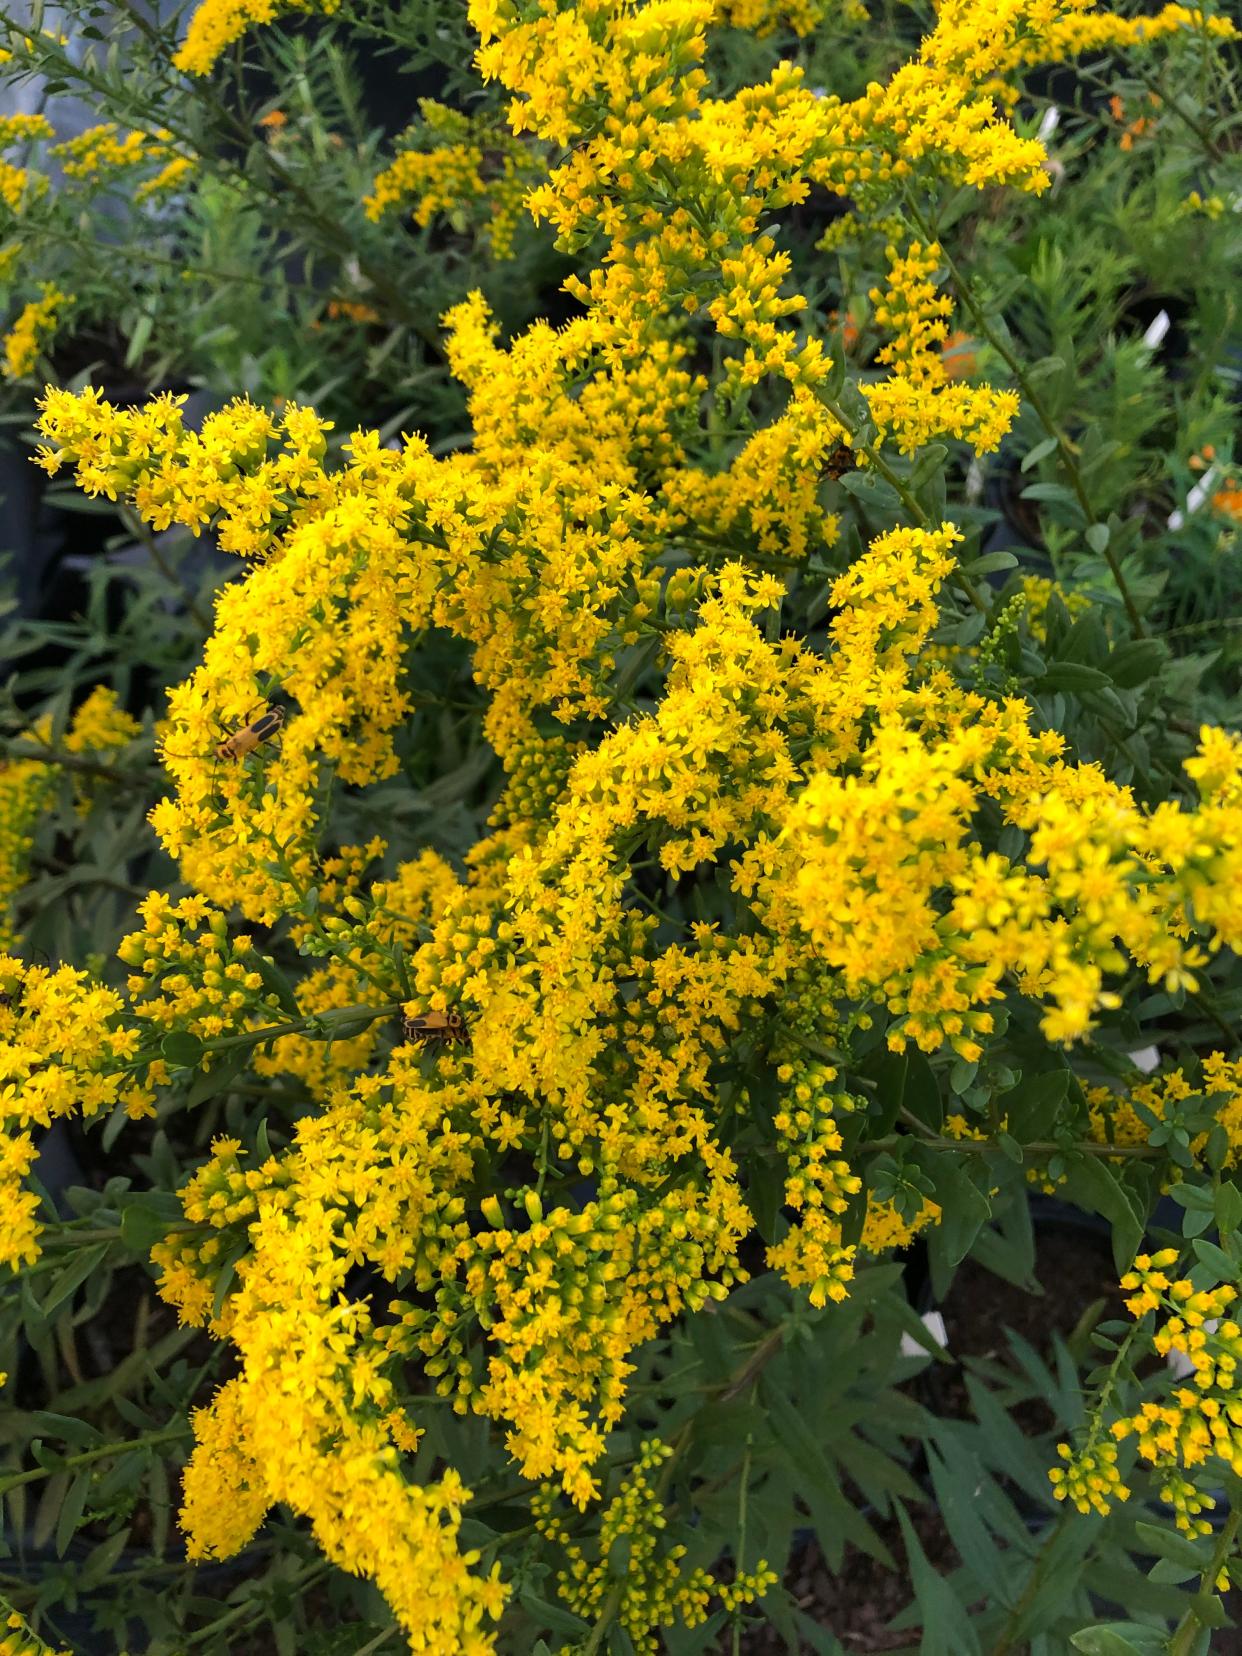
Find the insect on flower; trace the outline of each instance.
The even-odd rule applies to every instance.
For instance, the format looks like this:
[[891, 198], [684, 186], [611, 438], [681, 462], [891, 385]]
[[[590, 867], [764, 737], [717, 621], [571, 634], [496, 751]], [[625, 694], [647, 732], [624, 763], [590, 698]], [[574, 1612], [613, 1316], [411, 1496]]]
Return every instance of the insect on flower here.
[[839, 444], [827, 457], [825, 464], [825, 475], [832, 480], [838, 480], [857, 466], [857, 457], [853, 449], [845, 444]]
[[469, 1038], [468, 1026], [462, 1015], [455, 1007], [446, 1012], [434, 1011], [420, 1017], [403, 1017], [402, 1030], [405, 1041], [428, 1047], [446, 1046], [456, 1042], [466, 1043]]
[[225, 738], [215, 749], [216, 759], [240, 760], [277, 734], [283, 726], [286, 716], [283, 707], [269, 703], [262, 714]]

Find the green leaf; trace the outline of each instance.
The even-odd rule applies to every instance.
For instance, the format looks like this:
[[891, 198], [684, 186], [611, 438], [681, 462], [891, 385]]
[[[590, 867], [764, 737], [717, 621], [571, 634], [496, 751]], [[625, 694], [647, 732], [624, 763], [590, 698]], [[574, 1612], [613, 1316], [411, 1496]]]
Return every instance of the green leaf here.
[[46, 1482], [37, 1507], [32, 1528], [32, 1540], [37, 1549], [47, 1545], [56, 1527], [63, 1502], [68, 1491], [72, 1476], [69, 1471], [61, 1470], [53, 1473]]
[[838, 332], [832, 338], [832, 353], [827, 373], [822, 383], [823, 392], [832, 402], [838, 402], [845, 383], [846, 367], [846, 356], [843, 332]]
[[909, 474], [908, 485], [913, 489], [920, 487], [942, 469], [948, 457], [948, 449], [944, 444], [932, 443], [921, 450]]
[[1027, 382], [1037, 383], [1040, 379], [1048, 378], [1064, 370], [1066, 365], [1064, 359], [1057, 355], [1052, 355], [1040, 360], [1027, 370]]
[[1119, 1272], [1127, 1271], [1141, 1243], [1144, 1229], [1144, 1217], [1137, 1209], [1134, 1198], [1115, 1172], [1100, 1158], [1089, 1156], [1069, 1168], [1067, 1192], [1071, 1200], [1106, 1217], [1111, 1225], [1114, 1260]]
[[1193, 1210], [1210, 1215], [1214, 1214], [1214, 1200], [1211, 1191], [1205, 1186], [1183, 1182], [1172, 1186], [1168, 1193], [1169, 1197], [1184, 1209]]
[[1161, 641], [1154, 639], [1135, 639], [1122, 644], [1113, 650], [1107, 658], [1106, 671], [1115, 684], [1124, 689], [1136, 688], [1156, 678], [1169, 659], [1169, 652]]
[[1218, 1188], [1215, 1204], [1215, 1216], [1218, 1228], [1223, 1238], [1231, 1236], [1242, 1226], [1242, 1193], [1232, 1181], [1224, 1181]]
[[171, 1226], [184, 1218], [184, 1211], [176, 1197], [166, 1192], [149, 1192], [127, 1197], [121, 1207], [120, 1224], [122, 1245], [135, 1257], [144, 1261], [149, 1258], [152, 1248], [165, 1238]]
[[1193, 1250], [1200, 1263], [1208, 1267], [1223, 1281], [1230, 1282], [1235, 1279], [1237, 1271], [1236, 1263], [1216, 1245], [1197, 1238], [1193, 1243]]
[[1208, 1557], [1196, 1544], [1174, 1529], [1161, 1527], [1139, 1520], [1135, 1522], [1135, 1534], [1143, 1549], [1202, 1574], [1208, 1563]]
[[1070, 1637], [1070, 1644], [1084, 1656], [1162, 1656], [1167, 1648], [1167, 1637], [1151, 1628], [1128, 1622], [1117, 1622], [1084, 1629]]
[[1002, 1153], [1012, 1162], [1017, 1165], [1021, 1165], [1024, 1159], [1022, 1146], [1010, 1133], [1004, 1130], [997, 1130], [995, 1141]]
[[925, 1056], [915, 1048], [909, 1047], [902, 1053], [886, 1053], [874, 1070], [882, 1116], [886, 1123], [880, 1131], [887, 1132], [901, 1109], [906, 1109], [932, 1131], [939, 1132], [943, 1122], [943, 1106], [936, 1076]]
[[1054, 482], [1038, 482], [1026, 486], [1021, 492], [1021, 498], [1063, 506], [1069, 510], [1072, 516], [1081, 520], [1082, 512], [1076, 497], [1068, 487]]
[[1101, 555], [1105, 552], [1109, 545], [1111, 537], [1109, 526], [1105, 523], [1096, 523], [1089, 525], [1085, 532], [1085, 539], [1092, 550]]
[[518, 1592], [519, 1602], [530, 1615], [552, 1631], [573, 1635], [577, 1637], [589, 1632], [589, 1626], [585, 1621], [567, 1610], [544, 1599], [528, 1587], [522, 1586]]
[[110, 1249], [107, 1242], [85, 1247], [75, 1260], [56, 1276], [49, 1292], [42, 1304], [43, 1314], [48, 1315], [74, 1292], [95, 1270], [103, 1261]]
[[1065, 690], [1080, 692], [1112, 688], [1109, 674], [1084, 663], [1059, 661], [1050, 664], [1042, 675], [1033, 682], [1032, 688], [1037, 692], [1052, 690]]
[[980, 1656], [979, 1642], [969, 1615], [948, 1584], [931, 1566], [904, 1508], [899, 1503], [896, 1508], [923, 1627], [923, 1638], [920, 1647], [921, 1656]]
[[198, 1072], [188, 1090], [186, 1097], [187, 1107], [194, 1108], [227, 1089], [238, 1076], [246, 1070], [253, 1052], [246, 1046], [240, 1046], [211, 1055], [210, 1064]]
[[753, 1158], [747, 1171], [747, 1200], [760, 1235], [766, 1242], [774, 1242], [784, 1200], [785, 1171], [771, 1155], [759, 1154]]
[[968, 1253], [979, 1231], [991, 1216], [990, 1201], [975, 1184], [958, 1156], [949, 1153], [921, 1158], [922, 1164], [934, 1181], [936, 1200], [942, 1208], [942, 1221], [929, 1235], [929, 1250], [950, 1272]]
[[633, 1548], [633, 1538], [628, 1532], [616, 1535], [608, 1551], [607, 1560], [607, 1573], [615, 1580], [623, 1580], [629, 1572]]
[[201, 1060], [203, 1052], [203, 1043], [200, 1037], [188, 1031], [173, 1031], [163, 1037], [160, 1043], [160, 1051], [163, 1058], [174, 1068], [197, 1068]]
[[901, 504], [900, 496], [888, 482], [871, 470], [850, 472], [840, 479], [841, 486], [846, 492], [866, 505], [895, 511]]
[[61, 1507], [55, 1530], [54, 1544], [57, 1556], [63, 1558], [70, 1542], [80, 1523], [91, 1488], [91, 1476], [89, 1471], [83, 1469], [76, 1477], [71, 1484]]
[[979, 1513], [978, 1490], [984, 1476], [983, 1470], [973, 1456], [957, 1448], [951, 1463], [942, 1458], [933, 1445], [927, 1448], [928, 1465], [941, 1514], [949, 1534], [967, 1569], [987, 1593], [991, 1603], [1011, 1608], [1013, 1596], [1000, 1552]]
[[1010, 1131], [1020, 1143], [1049, 1138], [1056, 1123], [1067, 1094], [1071, 1077], [1069, 1069], [1063, 1067], [1037, 1074], [1024, 1075], [1017, 1087], [1006, 1096], [1005, 1109]]
[[1048, 437], [1031, 449], [1023, 456], [1020, 466], [1021, 473], [1025, 473], [1058, 448], [1056, 437]]
[[84, 1562], [76, 1579], [76, 1585], [84, 1591], [96, 1586], [110, 1574], [124, 1551], [129, 1540], [130, 1530], [128, 1526], [109, 1537], [92, 1550]]
[[98, 1428], [81, 1418], [67, 1416], [49, 1411], [33, 1411], [28, 1418], [30, 1424], [38, 1433], [58, 1436], [75, 1448], [98, 1444], [104, 1441], [103, 1435]]
[[1019, 560], [1012, 552], [1002, 550], [986, 554], [965, 566], [965, 572], [972, 577], [984, 577], [992, 573], [1017, 567]]

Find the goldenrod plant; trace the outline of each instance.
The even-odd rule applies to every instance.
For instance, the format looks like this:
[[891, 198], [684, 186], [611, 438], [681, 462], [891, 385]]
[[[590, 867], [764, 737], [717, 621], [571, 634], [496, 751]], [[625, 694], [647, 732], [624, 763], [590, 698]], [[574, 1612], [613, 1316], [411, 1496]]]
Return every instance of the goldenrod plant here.
[[[436, 5], [207, 0], [170, 20], [121, 3], [7, 22], [5, 84], [72, 87], [101, 122], [66, 141], [47, 114], [5, 118], [9, 390], [57, 497], [106, 510], [147, 561], [97, 567], [82, 615], [17, 625], [0, 776], [0, 1258], [6, 1270], [6, 1593], [20, 1638], [128, 1651], [739, 1651], [767, 1623], [793, 1648], [843, 1648], [785, 1583], [806, 1531], [837, 1573], [851, 1547], [907, 1574], [911, 1651], [1204, 1653], [1241, 1569], [1242, 1401], [1238, 1396], [1242, 1111], [1242, 740], [1228, 638], [1237, 522], [1238, 25], [1212, 6], [1114, 14], [1071, 0], [942, 0], [936, 8], [686, 0], [471, 0], [467, 18]], [[900, 1263], [921, 1248], [940, 1294], [968, 1255], [1033, 1291], [1032, 1187], [1106, 1221], [1128, 1315], [968, 1374], [969, 1415], [940, 1416], [909, 1382], [939, 1350], [909, 1301]], [[394, 133], [369, 125], [352, 52], [377, 41], [410, 66], [453, 66]], [[932, 1501], [961, 1564], [938, 1573], [914, 1519]], [[72, 1144], [84, 1176], [51, 1189], [44, 1162], [53, 1143]], [[111, 314], [105, 358], [81, 363], [79, 342]], [[1214, 608], [1193, 571], [1222, 560]]]

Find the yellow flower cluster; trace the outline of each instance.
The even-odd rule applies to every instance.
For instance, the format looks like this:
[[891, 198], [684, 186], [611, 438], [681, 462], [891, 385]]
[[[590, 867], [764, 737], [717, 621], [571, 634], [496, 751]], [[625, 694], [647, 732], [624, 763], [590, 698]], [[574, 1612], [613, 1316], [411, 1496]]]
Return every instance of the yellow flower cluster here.
[[861, 0], [835, 0], [830, 9], [827, 0], [721, 0], [716, 16], [733, 27], [746, 30], [762, 40], [785, 25], [804, 38], [813, 33], [831, 12], [834, 18], [860, 23], [866, 22], [868, 14]]
[[[47, 187], [46, 177], [14, 162], [0, 153], [0, 200], [12, 215], [18, 214], [31, 197], [42, 193]], [[53, 138], [54, 130], [47, 118], [40, 114], [13, 114], [0, 117], [0, 152], [16, 145]]]
[[556, 1509], [556, 1491], [545, 1485], [531, 1502], [537, 1527], [546, 1538], [561, 1545], [568, 1563], [557, 1577], [562, 1598], [574, 1612], [594, 1624], [604, 1604], [620, 1583], [620, 1600], [615, 1617], [638, 1651], [657, 1652], [661, 1647], [657, 1630], [680, 1622], [689, 1629], [706, 1622], [711, 1598], [717, 1598], [730, 1613], [758, 1600], [779, 1578], [762, 1559], [753, 1570], [738, 1569], [729, 1583], [722, 1583], [700, 1567], [683, 1577], [680, 1564], [688, 1549], [680, 1544], [661, 1550], [661, 1539], [666, 1520], [657, 1473], [673, 1459], [674, 1449], [656, 1440], [641, 1443], [637, 1460], [601, 1514], [597, 1558], [592, 1562], [576, 1543]]
[[938, 243], [924, 244], [914, 241], [902, 252], [891, 244], [886, 251], [889, 267], [886, 287], [871, 290], [875, 323], [893, 334], [891, 341], [880, 349], [877, 360], [892, 366], [890, 378], [864, 388], [873, 416], [882, 430], [892, 430], [903, 452], [914, 452], [938, 435], [948, 434], [970, 442], [977, 454], [996, 449], [1019, 410], [1015, 394], [955, 383], [954, 360], [944, 352], [952, 301], [936, 291], [936, 277], [942, 251]]
[[1187, 1383], [1174, 1385], [1164, 1401], [1149, 1400], [1109, 1424], [1110, 1439], [1101, 1437], [1101, 1421], [1095, 1420], [1083, 1449], [1075, 1454], [1066, 1443], [1058, 1449], [1067, 1466], [1050, 1473], [1058, 1498], [1069, 1498], [1083, 1511], [1107, 1513], [1115, 1502], [1127, 1499], [1130, 1493], [1116, 1474], [1117, 1444], [1133, 1437], [1139, 1454], [1161, 1481], [1160, 1497], [1172, 1507], [1178, 1527], [1191, 1536], [1210, 1534], [1213, 1526], [1202, 1514], [1215, 1506], [1215, 1499], [1196, 1484], [1203, 1468], [1222, 1463], [1236, 1475], [1242, 1474], [1242, 1397], [1238, 1390], [1238, 1370], [1242, 1357], [1242, 1328], [1228, 1313], [1238, 1294], [1230, 1283], [1198, 1290], [1189, 1279], [1169, 1277], [1168, 1270], [1179, 1262], [1178, 1250], [1170, 1248], [1153, 1255], [1139, 1255], [1120, 1284], [1129, 1294], [1125, 1306], [1137, 1320], [1155, 1311], [1164, 1314], [1151, 1342], [1158, 1356], [1176, 1354], [1191, 1365]]
[[188, 73], [201, 76], [209, 74], [223, 52], [250, 28], [271, 23], [283, 15], [307, 11], [330, 14], [339, 8], [340, 0], [200, 0], [189, 20], [185, 39], [173, 60], [174, 67]]
[[[26, 882], [35, 832], [60, 773], [54, 763], [40, 758], [15, 757], [0, 761], [0, 950], [15, 950], [18, 941], [13, 926], [12, 899]], [[103, 753], [124, 745], [137, 734], [139, 726], [117, 703], [115, 693], [106, 686], [96, 686], [75, 711], [63, 739], [64, 750], [70, 754]], [[35, 743], [45, 747], [52, 738], [51, 718], [37, 720], [29, 734]], [[87, 778], [75, 772], [76, 805], [80, 813], [89, 808], [90, 788]]]
[[0, 1598], [0, 1614], [5, 1618], [0, 1626], [0, 1656], [70, 1656], [69, 1652], [63, 1650], [59, 1652], [34, 1633], [25, 1620], [17, 1611], [11, 1610]]
[[1116, 1503], [1128, 1500], [1132, 1492], [1123, 1482], [1117, 1465], [1119, 1448], [1112, 1441], [1092, 1439], [1076, 1453], [1067, 1442], [1058, 1445], [1058, 1453], [1065, 1465], [1051, 1468], [1049, 1476], [1056, 1499], [1069, 1502], [1083, 1515], [1095, 1512], [1105, 1517]]
[[[3, 1259], [31, 1258], [37, 1229], [18, 1187], [32, 1154], [26, 1126], [74, 1108], [147, 1110], [153, 1094], [264, 1039], [259, 1074], [297, 1076], [315, 1101], [278, 1155], [220, 1138], [182, 1193], [190, 1222], [154, 1251], [166, 1300], [236, 1349], [236, 1374], [196, 1418], [183, 1515], [194, 1557], [235, 1552], [278, 1501], [305, 1517], [331, 1560], [378, 1583], [414, 1648], [486, 1652], [506, 1587], [458, 1537], [468, 1493], [453, 1468], [417, 1482], [414, 1388], [494, 1424], [521, 1473], [588, 1507], [641, 1345], [741, 1282], [754, 1221], [734, 1147], [738, 1123], [784, 1161], [784, 1207], [768, 1260], [817, 1305], [845, 1296], [858, 1250], [841, 1239], [861, 1189], [841, 1134], [856, 1105], [818, 1045], [848, 1041], [884, 1009], [888, 1043], [982, 1059], [1004, 997], [1031, 996], [1058, 1043], [1086, 1034], [1134, 965], [1169, 990], [1191, 985], [1214, 949], [1242, 946], [1242, 742], [1208, 729], [1190, 766], [1200, 804], [1146, 807], [1038, 725], [1026, 702], [967, 689], [927, 651], [961, 535], [950, 523], [888, 529], [823, 584], [831, 618], [814, 641], [785, 625], [786, 579], [838, 541], [827, 481], [873, 442], [855, 443], [774, 225], [818, 183], [853, 201], [860, 220], [889, 223], [914, 185], [1044, 188], [1043, 151], [998, 116], [987, 85], [1067, 11], [1050, 0], [944, 0], [917, 57], [852, 103], [813, 95], [789, 64], [729, 99], [707, 97], [708, 0], [549, 5], [473, 0], [482, 69], [511, 95], [509, 144], [573, 145], [530, 198], [569, 249], [599, 249], [565, 328], [536, 324], [508, 343], [477, 293], [447, 316], [449, 363], [468, 393], [474, 446], [437, 459], [423, 441], [355, 432], [329, 456], [330, 427], [309, 409], [233, 403], [189, 432], [174, 396], [119, 411], [94, 390], [45, 394], [41, 460], [162, 529], [176, 523], [240, 556], [197, 671], [171, 693], [159, 748], [170, 786], [152, 819], [192, 895], [148, 898], [120, 954], [131, 975], [125, 996], [74, 973], [5, 962], [0, 1065], [9, 1137]], [[433, 629], [468, 653], [485, 735], [508, 779], [484, 833], [456, 869], [430, 852], [392, 869], [384, 843], [336, 844], [333, 797], [383, 812], [409, 753], [418, 651]], [[946, 364], [938, 247], [895, 230], [875, 310], [886, 374], [865, 389], [880, 440], [909, 450], [944, 432], [992, 448], [1017, 407], [1012, 396], [955, 382]], [[706, 1583], [659, 1554], [655, 1448], [605, 1512], [605, 1536], [631, 1549], [622, 1622], [643, 1639], [674, 1612], [699, 1618]], [[448, 160], [382, 175], [371, 211], [411, 185], [431, 212], [466, 199], [486, 150], [448, 123]], [[285, 7], [207, 0], [194, 16], [180, 66], [202, 74], [225, 42]], [[858, 1249], [898, 1247], [940, 1212], [868, 1198]], [[563, 1537], [548, 1490], [539, 1521], [567, 1545], [567, 1601], [591, 1614], [609, 1566]], [[1065, 1471], [1066, 1494], [1089, 1502], [1116, 1484], [1115, 1443]], [[670, 882], [719, 893], [718, 918], [673, 922], [661, 905]], [[292, 984], [264, 957], [263, 926], [307, 963]], [[776, 1105], [738, 1076], [753, 1065], [781, 1085]], [[763, 1568], [738, 1581], [732, 1605], [763, 1591]], [[722, 411], [743, 439], [714, 445]], [[460, 1038], [425, 1044], [429, 1018]], [[703, 343], [722, 363], [709, 385]]]
[[1239, 27], [1229, 15], [1209, 15], [1201, 8], [1173, 2], [1153, 13], [1127, 16], [1113, 11], [1075, 10], [1054, 20], [1040, 37], [1016, 41], [1006, 67], [1061, 61], [1093, 51], [1144, 49], [1178, 34], [1198, 34], [1206, 40], [1237, 40]]
[[[1204, 1056], [1200, 1064], [1202, 1078], [1196, 1085], [1179, 1066], [1133, 1083], [1121, 1096], [1106, 1088], [1087, 1089], [1092, 1133], [1097, 1140], [1127, 1146], [1149, 1142], [1150, 1122], [1137, 1112], [1139, 1105], [1158, 1120], [1164, 1120], [1171, 1107], [1201, 1096], [1212, 1103], [1215, 1123], [1225, 1132], [1225, 1165], [1235, 1166], [1242, 1157], [1242, 1060], [1232, 1060], [1219, 1051]], [[1191, 1150], [1198, 1157], [1206, 1146], [1208, 1135], [1205, 1131], [1191, 1141]]]
[[409, 135], [432, 141], [432, 147], [404, 149], [374, 181], [372, 195], [363, 202], [369, 219], [378, 220], [413, 197], [413, 218], [420, 227], [426, 227], [437, 215], [457, 215], [477, 203], [487, 208], [485, 235], [495, 259], [510, 257], [514, 233], [523, 213], [526, 193], [535, 177], [538, 161], [530, 146], [494, 124], [461, 114], [429, 99], [420, 100], [423, 130]]
[[826, 1093], [825, 1089], [835, 1078], [835, 1071], [821, 1064], [797, 1066], [787, 1064], [778, 1069], [778, 1079], [786, 1085], [788, 1102], [773, 1116], [778, 1148], [790, 1163], [785, 1186], [785, 1203], [797, 1215], [784, 1240], [768, 1249], [768, 1265], [779, 1271], [793, 1287], [806, 1287], [811, 1305], [819, 1307], [845, 1298], [853, 1275], [854, 1249], [841, 1247], [839, 1216], [847, 1210], [850, 1197], [861, 1189], [861, 1180], [841, 1157], [842, 1139], [833, 1122], [833, 1113], [849, 1113], [856, 1105], [848, 1095]]
[[1026, 621], [1032, 635], [1038, 642], [1045, 642], [1047, 634], [1047, 614], [1050, 603], [1054, 597], [1063, 605], [1071, 618], [1075, 618], [1091, 608], [1091, 599], [1087, 594], [1067, 589], [1054, 580], [1034, 575], [1023, 575], [1020, 588]]
[[33, 1160], [32, 1126], [47, 1127], [54, 1118], [79, 1112], [88, 1118], [121, 1104], [132, 1116], [148, 1112], [152, 1095], [148, 1083], [158, 1082], [162, 1073], [143, 1064], [144, 1080], [140, 1085], [130, 1062], [138, 1048], [138, 1031], [124, 1027], [122, 997], [70, 967], [26, 966], [14, 956], [0, 954], [0, 1177], [3, 1181], [0, 1228], [0, 1264], [32, 1263], [38, 1254], [37, 1198], [19, 1187]]
[[55, 332], [61, 307], [72, 302], [69, 296], [50, 284], [44, 284], [42, 298], [27, 303], [3, 339], [4, 376], [12, 381], [29, 375], [36, 366], [40, 352]]
[[85, 181], [106, 180], [111, 175], [145, 165], [158, 165], [159, 171], [139, 184], [134, 191], [135, 199], [142, 200], [175, 186], [194, 168], [192, 157], [178, 153], [170, 141], [172, 135], [163, 128], [150, 133], [134, 130], [122, 136], [115, 123], [103, 123], [91, 127], [69, 139], [53, 145], [47, 153], [60, 160], [66, 177]]

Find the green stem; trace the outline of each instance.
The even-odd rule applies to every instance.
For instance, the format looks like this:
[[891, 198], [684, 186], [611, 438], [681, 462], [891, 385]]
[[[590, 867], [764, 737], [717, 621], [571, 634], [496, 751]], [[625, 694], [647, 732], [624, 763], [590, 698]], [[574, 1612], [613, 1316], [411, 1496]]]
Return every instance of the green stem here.
[[[1210, 1561], [1201, 1578], [1200, 1594], [1215, 1594], [1217, 1578], [1224, 1567], [1233, 1548], [1239, 1526], [1242, 1521], [1242, 1508], [1235, 1508], [1226, 1523]], [[1169, 1656], [1191, 1656], [1199, 1629], [1207, 1624], [1202, 1621], [1196, 1609], [1192, 1605], [1182, 1618], [1170, 1641]]]
[[[1149, 1145], [1118, 1145], [1105, 1142], [1076, 1140], [1068, 1143], [1049, 1141], [1034, 1141], [1020, 1145], [1023, 1151], [1035, 1155], [1062, 1153], [1085, 1153], [1110, 1158], [1158, 1159], [1166, 1155], [1162, 1148]], [[937, 1135], [920, 1124], [918, 1141], [930, 1148], [968, 1154], [983, 1154], [998, 1148], [992, 1140], [963, 1140]], [[894, 1133], [858, 1145], [855, 1153], [864, 1154], [888, 1150], [908, 1141], [911, 1135]]]
[[204, 632], [209, 635], [214, 631], [214, 619], [200, 607], [196, 600], [163, 555], [153, 532], [133, 508], [124, 505], [121, 512], [122, 519], [136, 536], [140, 539], [152, 562], [168, 584], [177, 594], [187, 611]]
[[[735, 1374], [706, 1393], [703, 1404], [684, 1424], [672, 1444], [672, 1452], [664, 1462], [654, 1490], [655, 1499], [660, 1502], [666, 1494], [678, 1461], [690, 1443], [700, 1410], [709, 1402], [729, 1402], [754, 1383], [765, 1365], [783, 1344], [786, 1325], [782, 1323], [774, 1327]], [[625, 1585], [622, 1580], [612, 1588], [602, 1605], [587, 1642], [582, 1647], [580, 1656], [597, 1656], [607, 1632], [620, 1609]]]
[[[240, 1622], [255, 1621], [270, 1613], [268, 1603], [247, 1599], [186, 1639], [185, 1649], [201, 1644], [214, 1637], [223, 1629], [234, 1626]], [[287, 1589], [302, 1588], [325, 1573], [330, 1567], [330, 1561], [318, 1557], [282, 1584]]]
[[[738, 1544], [736, 1558], [736, 1569], [739, 1576], [743, 1573], [747, 1533], [747, 1515], [748, 1489], [751, 1465], [753, 1434], [748, 1433], [740, 1474], [738, 1501]], [[742, 1632], [741, 1617], [735, 1613], [731, 1636], [732, 1656], [741, 1656], [741, 1636]], [[751, 1402], [753, 1405], [756, 1388], [752, 1388]]]
[[155, 1447], [170, 1442], [184, 1440], [192, 1431], [187, 1421], [176, 1426], [118, 1443], [109, 1443], [64, 1458], [54, 1467], [35, 1467], [23, 1473], [0, 1479], [0, 1496], [22, 1486], [42, 1480], [64, 1470], [74, 1469], [104, 1459], [117, 1457], [135, 1449]]
[[1067, 1525], [1070, 1515], [1068, 1511], [1063, 1511], [1039, 1548], [1032, 1571], [1023, 1591], [1013, 1607], [1001, 1632], [991, 1650], [990, 1656], [1007, 1656], [1013, 1645], [1014, 1639], [1021, 1626], [1023, 1618], [1038, 1594], [1055, 1543]]
[[126, 785], [149, 782], [156, 773], [152, 770], [139, 770], [110, 766], [77, 754], [72, 754], [54, 746], [29, 740], [0, 737], [0, 749], [9, 760], [32, 759], [67, 770]]
[[[66, 1225], [46, 1228], [39, 1234], [39, 1247], [42, 1252], [49, 1248], [72, 1247], [121, 1240], [123, 1233], [120, 1226], [85, 1229], [76, 1229]], [[205, 1223], [188, 1222], [169, 1224], [166, 1235], [210, 1232], [214, 1227]]]
[[[857, 431], [839, 405], [819, 387], [813, 387], [816, 397], [849, 436], [854, 449], [865, 456], [868, 462], [892, 487], [915, 523], [926, 530], [934, 527], [929, 517], [901, 477], [889, 464], [875, 445], [858, 440]], [[978, 589], [968, 575], [959, 566], [953, 569], [953, 578], [979, 613], [987, 614], [988, 607]]]
[[371, 1656], [371, 1653], [381, 1648], [398, 1630], [395, 1623], [384, 1629], [357, 1651], [353, 1656]]

